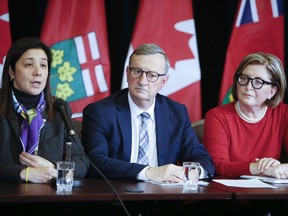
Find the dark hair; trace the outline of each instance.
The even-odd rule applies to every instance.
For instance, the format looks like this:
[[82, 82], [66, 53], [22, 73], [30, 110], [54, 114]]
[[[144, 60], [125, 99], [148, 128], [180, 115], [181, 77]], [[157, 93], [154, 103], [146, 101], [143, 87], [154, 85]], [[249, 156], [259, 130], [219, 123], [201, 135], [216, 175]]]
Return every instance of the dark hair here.
[[4, 117], [6, 115], [10, 115], [13, 109], [12, 106], [12, 92], [13, 84], [9, 75], [9, 67], [15, 72], [15, 67], [17, 62], [26, 51], [30, 49], [42, 49], [46, 53], [48, 61], [48, 74], [45, 89], [44, 87], [44, 92], [46, 103], [46, 109], [48, 113], [48, 118], [50, 119], [54, 116], [53, 103], [53, 97], [51, 92], [50, 83], [50, 72], [52, 60], [52, 54], [50, 48], [40, 40], [36, 38], [23, 38], [13, 43], [7, 53], [3, 69], [2, 80], [2, 87], [0, 90], [0, 96], [1, 100], [0, 107], [0, 117]]
[[255, 52], [257, 53], [252, 53], [243, 58], [243, 59], [239, 65], [234, 75], [234, 79], [232, 89], [232, 93], [234, 100], [238, 101], [237, 92], [237, 79], [238, 75], [242, 73], [245, 68], [249, 65], [264, 65], [266, 68], [271, 78], [271, 83], [272, 81], [273, 85], [277, 87], [277, 91], [275, 95], [270, 99], [265, 101], [265, 103], [267, 106], [272, 108], [277, 106], [282, 100], [284, 96], [286, 87], [286, 80], [284, 72], [283, 66], [280, 60], [277, 56], [271, 54], [259, 52]]

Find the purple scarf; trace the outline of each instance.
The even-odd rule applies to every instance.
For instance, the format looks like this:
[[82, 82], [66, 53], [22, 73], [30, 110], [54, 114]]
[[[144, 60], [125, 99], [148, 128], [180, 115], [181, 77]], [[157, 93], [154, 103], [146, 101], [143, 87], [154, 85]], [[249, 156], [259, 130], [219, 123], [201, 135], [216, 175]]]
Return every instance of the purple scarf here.
[[13, 91], [12, 90], [13, 106], [15, 110], [15, 111], [23, 117], [23, 121], [21, 127], [21, 133], [20, 140], [22, 144], [23, 148], [24, 151], [29, 153], [30, 154], [34, 154], [36, 149], [38, 149], [39, 140], [40, 132], [44, 125], [44, 121], [41, 115], [41, 112], [45, 109], [46, 105], [46, 103], [44, 99], [44, 94], [42, 91], [37, 107], [32, 109], [28, 110], [20, 103], [17, 100], [15, 96]]

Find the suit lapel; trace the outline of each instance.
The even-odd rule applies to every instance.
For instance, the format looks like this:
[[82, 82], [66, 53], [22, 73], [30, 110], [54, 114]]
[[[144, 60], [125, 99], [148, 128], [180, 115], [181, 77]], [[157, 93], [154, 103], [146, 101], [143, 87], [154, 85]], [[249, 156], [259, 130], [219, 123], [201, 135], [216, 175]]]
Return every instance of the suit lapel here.
[[[131, 116], [131, 114], [128, 101], [128, 90], [127, 92], [121, 95], [118, 101], [116, 101], [117, 107], [117, 117], [119, 126], [123, 141], [123, 146], [122, 144], [123, 150], [123, 160], [128, 161], [130, 161], [131, 154], [132, 138]], [[124, 144], [124, 143], [128, 143], [129, 144]]]
[[41, 114], [44, 121], [44, 125], [42, 129], [41, 129], [39, 141], [39, 144], [43, 142], [42, 141], [46, 133], [45, 133], [47, 126], [47, 124], [50, 124], [46, 121], [47, 117], [47, 114], [44, 110]]
[[17, 115], [14, 111], [12, 115], [10, 115], [12, 116], [7, 118], [13, 129], [15, 133], [19, 138], [20, 134], [20, 129], [18, 121]]
[[160, 95], [157, 95], [156, 101], [155, 104], [155, 111], [156, 131], [156, 139], [157, 147], [158, 165], [160, 166], [166, 164], [167, 153], [169, 145], [169, 136], [167, 136], [167, 127], [169, 127], [169, 108], [162, 99]]

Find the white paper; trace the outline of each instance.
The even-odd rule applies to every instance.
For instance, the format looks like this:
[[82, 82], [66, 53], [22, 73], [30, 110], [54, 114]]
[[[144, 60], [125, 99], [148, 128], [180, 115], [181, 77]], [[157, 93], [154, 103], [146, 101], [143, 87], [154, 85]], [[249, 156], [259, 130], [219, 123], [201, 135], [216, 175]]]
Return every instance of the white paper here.
[[239, 177], [247, 179], [251, 179], [255, 178], [260, 180], [264, 182], [275, 184], [288, 184], [288, 179], [278, 179], [273, 177], [257, 175], [243, 175]]
[[274, 178], [274, 179], [265, 178], [263, 179], [259, 179], [262, 181], [267, 183], [278, 184], [288, 184], [288, 179], [278, 179]]
[[279, 188], [269, 184], [267, 184], [256, 178], [251, 178], [253, 179], [238, 179], [234, 180], [228, 179], [214, 179], [212, 180], [221, 184], [223, 184], [227, 186], [236, 187], [253, 188]]
[[[166, 182], [160, 182], [148, 181], [146, 182], [150, 182], [150, 183], [159, 185], [164, 186], [181, 186], [184, 184], [182, 183]], [[201, 181], [201, 179], [198, 183], [198, 185], [203, 186], [205, 186], [209, 184], [209, 182]]]

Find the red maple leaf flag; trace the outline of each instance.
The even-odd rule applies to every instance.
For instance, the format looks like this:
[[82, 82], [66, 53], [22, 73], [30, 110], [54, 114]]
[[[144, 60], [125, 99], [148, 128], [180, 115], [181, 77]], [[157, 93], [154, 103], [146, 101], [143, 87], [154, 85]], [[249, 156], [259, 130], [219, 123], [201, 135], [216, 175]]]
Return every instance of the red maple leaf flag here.
[[[125, 69], [128, 63], [128, 58], [135, 48], [141, 44], [146, 43], [153, 43], [157, 44], [165, 50], [171, 62], [170, 69], [168, 73], [170, 77], [166, 85], [160, 93], [185, 105], [188, 109], [191, 121], [199, 120], [202, 118], [201, 105], [201, 75], [198, 54], [195, 26], [193, 15], [192, 0], [186, 0], [177, 1], [173, 0], [142, 0], [139, 4], [138, 14], [129, 50], [126, 61]], [[122, 88], [127, 87], [126, 74], [124, 69]]]
[[83, 108], [88, 104], [104, 98], [110, 94], [110, 64], [108, 46], [108, 42], [106, 26], [106, 20], [104, 0], [87, 0], [83, 1], [73, 0], [66, 1], [50, 0], [48, 4], [45, 18], [41, 34], [41, 38], [45, 43], [51, 47], [53, 55], [53, 60], [51, 70], [50, 82], [53, 94], [69, 102], [75, 117], [78, 113], [81, 115]]
[[6, 54], [8, 50], [11, 45], [11, 37], [9, 20], [8, 1], [9, 0], [0, 0], [0, 44], [0, 79], [0, 88], [2, 85], [2, 77], [4, 62]]
[[250, 53], [255, 52], [265, 52], [273, 54], [279, 57], [283, 62], [284, 58], [284, 14], [283, 10], [284, 4], [284, 0], [243, 0], [239, 2], [238, 11], [226, 56], [225, 66], [222, 81], [220, 93], [219, 104], [224, 104], [233, 101], [233, 98], [231, 94], [231, 89], [233, 82], [233, 76], [241, 60]]

